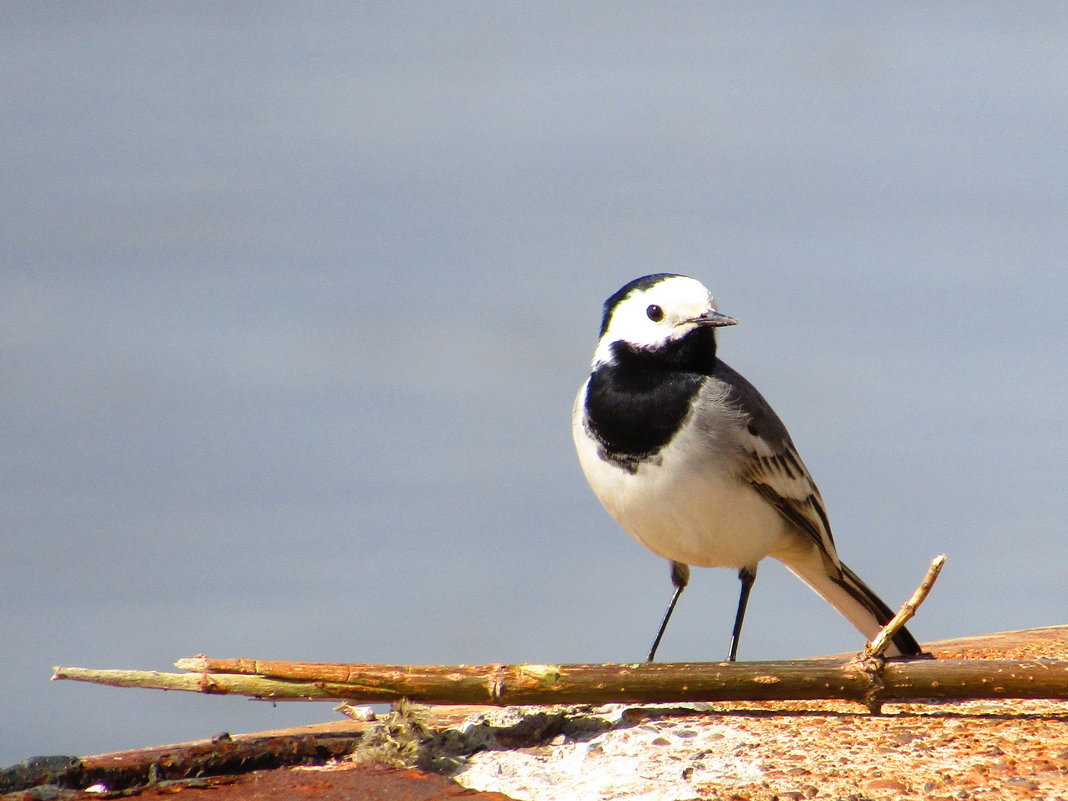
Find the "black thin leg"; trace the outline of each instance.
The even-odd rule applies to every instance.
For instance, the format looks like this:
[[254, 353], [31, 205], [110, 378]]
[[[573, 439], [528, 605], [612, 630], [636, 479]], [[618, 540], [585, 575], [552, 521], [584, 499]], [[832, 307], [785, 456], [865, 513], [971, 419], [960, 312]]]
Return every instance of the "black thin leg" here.
[[741, 584], [740, 595], [730, 643], [728, 662], [735, 662], [744, 617], [750, 593], [756, 577], [756, 571], [755, 567], [741, 569], [738, 574]]
[[647, 661], [651, 662], [655, 661], [655, 655], [668, 624], [669, 620], [682, 593], [688, 583], [690, 574], [688, 565], [677, 562], [671, 562], [671, 579], [675, 588], [668, 606], [649, 653]]

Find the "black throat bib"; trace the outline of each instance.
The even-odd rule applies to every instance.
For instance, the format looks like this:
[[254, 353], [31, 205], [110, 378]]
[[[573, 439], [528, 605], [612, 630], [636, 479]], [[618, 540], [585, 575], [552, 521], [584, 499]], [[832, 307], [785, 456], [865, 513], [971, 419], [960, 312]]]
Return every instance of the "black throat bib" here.
[[613, 362], [599, 367], [592, 373], [587, 391], [586, 410], [588, 429], [602, 446], [604, 458], [633, 473], [642, 462], [654, 459], [662, 448], [669, 443], [689, 415], [694, 399], [716, 364], [714, 332], [709, 328], [698, 328], [681, 339], [655, 349], [636, 348], [620, 340], [612, 344]]

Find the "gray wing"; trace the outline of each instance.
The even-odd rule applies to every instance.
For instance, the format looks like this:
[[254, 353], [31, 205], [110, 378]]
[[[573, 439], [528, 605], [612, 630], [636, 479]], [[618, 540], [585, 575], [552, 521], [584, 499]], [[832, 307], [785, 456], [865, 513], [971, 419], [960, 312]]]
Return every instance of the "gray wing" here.
[[744, 456], [742, 477], [800, 531], [810, 538], [837, 569], [840, 565], [823, 501], [814, 481], [801, 460], [786, 428], [759, 391], [742, 376], [719, 360], [711, 376], [724, 402], [737, 413], [742, 425], [736, 427], [736, 441]]

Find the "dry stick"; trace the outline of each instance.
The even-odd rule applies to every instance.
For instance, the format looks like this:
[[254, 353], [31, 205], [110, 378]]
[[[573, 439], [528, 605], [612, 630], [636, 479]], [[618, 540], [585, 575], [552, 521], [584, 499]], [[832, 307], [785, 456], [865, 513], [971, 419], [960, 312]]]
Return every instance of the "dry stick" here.
[[344, 700], [361, 703], [388, 702], [404, 698], [425, 703], [490, 705], [765, 700], [843, 699], [860, 701], [877, 713], [884, 702], [935, 699], [1027, 698], [1068, 699], [1068, 662], [997, 660], [927, 660], [886, 662], [880, 655], [894, 635], [926, 598], [944, 562], [944, 556], [936, 557], [917, 591], [858, 658], [850, 660], [810, 660], [778, 662], [442, 666], [332, 664], [209, 658], [202, 655], [175, 663], [194, 674], [177, 674], [143, 671], [55, 668], [54, 678], [123, 686], [243, 695], [270, 700]]
[[[584, 665], [389, 666], [385, 665], [314, 665], [298, 663], [300, 673], [336, 676], [344, 672], [348, 681], [271, 678], [233, 673], [168, 674], [151, 671], [117, 671], [56, 668], [55, 678], [124, 686], [244, 695], [271, 700], [345, 700], [361, 703], [388, 702], [404, 697], [423, 703], [511, 705], [515, 704], [638, 703], [697, 701], [846, 699], [868, 704], [874, 688], [881, 702], [933, 699], [1030, 698], [1068, 699], [1068, 661], [965, 660], [888, 661], [879, 675], [881, 686], [875, 689], [871, 673], [857, 660], [798, 661], [733, 663], [659, 663]], [[273, 665], [280, 673], [283, 663], [260, 663]]]
[[946, 557], [943, 553], [933, 560], [924, 578], [911, 597], [900, 609], [897, 613], [884, 627], [874, 639], [865, 646], [864, 657], [869, 658], [882, 655], [900, 629], [912, 618], [931, 590], [946, 561]]

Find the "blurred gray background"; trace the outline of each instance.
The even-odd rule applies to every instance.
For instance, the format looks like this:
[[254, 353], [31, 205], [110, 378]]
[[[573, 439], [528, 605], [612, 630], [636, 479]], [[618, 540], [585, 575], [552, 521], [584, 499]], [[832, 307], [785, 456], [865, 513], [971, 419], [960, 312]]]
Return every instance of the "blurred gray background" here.
[[[330, 708], [48, 682], [51, 665], [163, 669], [189, 655], [403, 663], [623, 661], [643, 658], [670, 591], [667, 564], [629, 540], [603, 512], [578, 472], [569, 435], [570, 404], [592, 355], [602, 300], [629, 279], [657, 270], [693, 274], [742, 325], [720, 333], [721, 355], [761, 388], [789, 426], [827, 501], [841, 555], [894, 606], [907, 598], [935, 554], [948, 553], [946, 572], [912, 628], [921, 640], [1068, 622], [1063, 544], [1066, 523], [1065, 315], [1068, 298], [1068, 10], [1063, 4], [973, 5], [412, 2], [399, 4], [5, 3], [0, 7], [0, 261], [1, 764], [43, 753], [85, 754], [335, 718]], [[800, 582], [770, 560], [762, 566], [742, 641], [742, 659], [788, 658], [858, 649], [860, 635]], [[719, 660], [725, 653], [738, 585], [732, 571], [698, 571], [661, 649], [664, 660]]]

